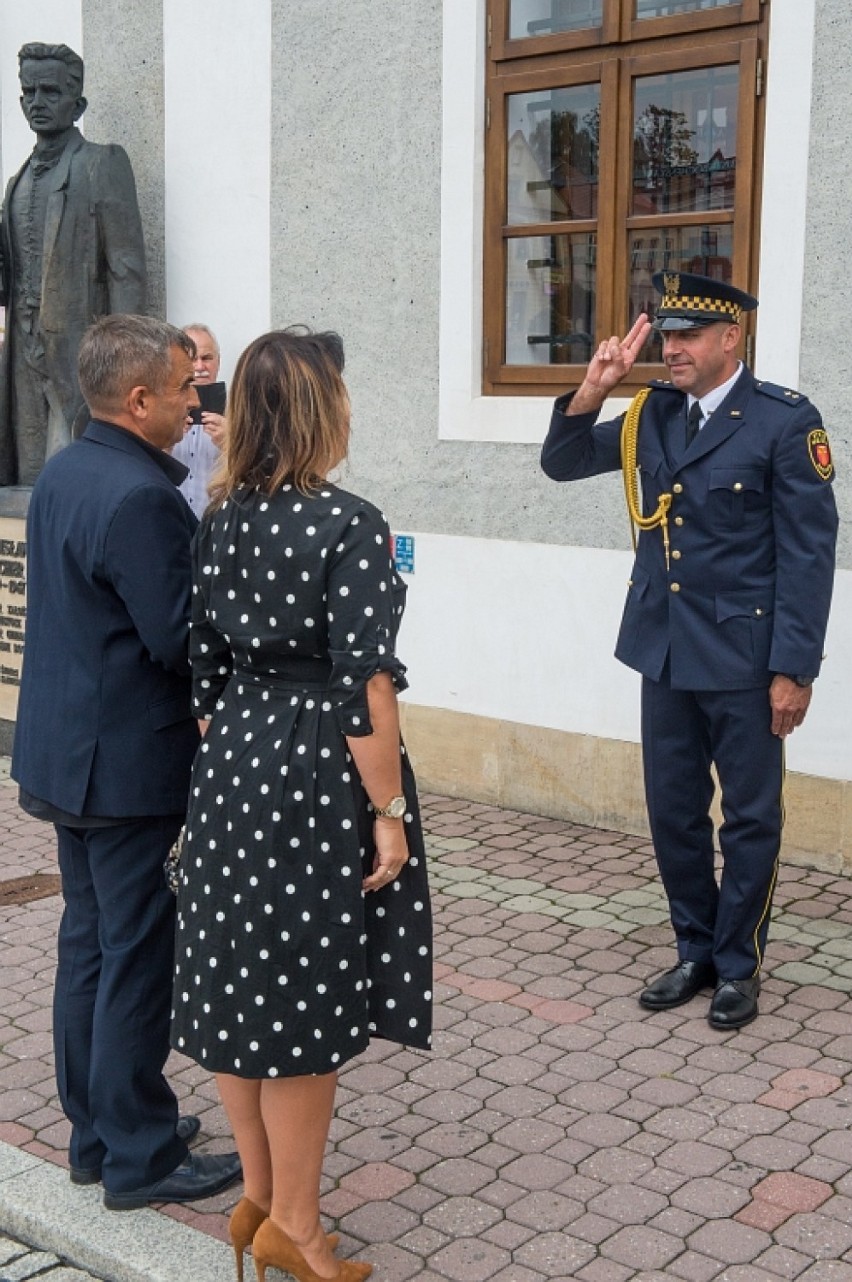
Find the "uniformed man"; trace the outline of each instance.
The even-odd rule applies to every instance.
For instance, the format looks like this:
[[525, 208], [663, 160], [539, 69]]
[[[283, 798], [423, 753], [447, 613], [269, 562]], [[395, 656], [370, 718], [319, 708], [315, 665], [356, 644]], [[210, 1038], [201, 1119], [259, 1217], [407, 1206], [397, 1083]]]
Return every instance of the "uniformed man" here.
[[[777, 871], [782, 822], [783, 740], [804, 720], [820, 668], [833, 580], [837, 524], [830, 446], [818, 412], [803, 394], [755, 379], [737, 358], [741, 314], [758, 306], [755, 298], [723, 282], [684, 273], [657, 273], [653, 283], [663, 296], [652, 327], [643, 313], [623, 340], [613, 337], [600, 344], [577, 391], [557, 400], [542, 454], [542, 468], [555, 481], [575, 480], [622, 468], [622, 432], [625, 436], [625, 481], [632, 518], [641, 531], [615, 656], [642, 674], [642, 738], [646, 797], [652, 836], [677, 942], [678, 964], [648, 985], [638, 1000], [650, 1010], [667, 1009], [687, 1002], [703, 988], [715, 987], [708, 1020], [718, 1030], [748, 1025], [758, 1014], [759, 980]], [[660, 332], [671, 383], [652, 382], [619, 420], [597, 423], [600, 407], [633, 367], [652, 328]], [[724, 821], [719, 836], [724, 863], [719, 885], [714, 874], [711, 764], [718, 772]], [[641, 477], [642, 506], [637, 493], [635, 466]]]

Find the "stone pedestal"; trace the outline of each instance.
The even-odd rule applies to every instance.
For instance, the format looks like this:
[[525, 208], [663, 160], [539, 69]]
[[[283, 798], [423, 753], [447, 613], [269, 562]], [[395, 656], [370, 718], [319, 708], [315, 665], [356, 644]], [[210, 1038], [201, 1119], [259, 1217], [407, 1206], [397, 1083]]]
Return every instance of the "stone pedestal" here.
[[10, 754], [17, 710], [23, 656], [26, 609], [26, 517], [31, 491], [28, 487], [0, 487], [0, 754]]

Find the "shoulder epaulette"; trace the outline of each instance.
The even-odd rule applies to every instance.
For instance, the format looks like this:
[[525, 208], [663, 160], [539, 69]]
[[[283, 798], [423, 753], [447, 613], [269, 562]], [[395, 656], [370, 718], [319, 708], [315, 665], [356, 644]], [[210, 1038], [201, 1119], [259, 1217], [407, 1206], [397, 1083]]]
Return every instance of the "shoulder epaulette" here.
[[684, 393], [679, 389], [669, 380], [649, 380], [647, 385], [650, 389], [671, 392], [676, 392], [683, 397]]
[[770, 382], [755, 380], [755, 389], [761, 394], [769, 396], [776, 400], [783, 402], [794, 408], [807, 402], [808, 398], [802, 393]]

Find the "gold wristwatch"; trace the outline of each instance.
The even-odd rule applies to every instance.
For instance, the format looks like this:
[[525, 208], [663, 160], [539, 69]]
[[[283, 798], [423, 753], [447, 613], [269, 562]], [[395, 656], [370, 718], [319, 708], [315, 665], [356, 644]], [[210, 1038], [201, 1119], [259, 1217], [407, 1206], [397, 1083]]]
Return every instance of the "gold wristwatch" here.
[[374, 806], [374, 812], [377, 817], [383, 817], [395, 819], [402, 818], [406, 810], [406, 800], [404, 796], [400, 795], [393, 797], [386, 806], [382, 807]]

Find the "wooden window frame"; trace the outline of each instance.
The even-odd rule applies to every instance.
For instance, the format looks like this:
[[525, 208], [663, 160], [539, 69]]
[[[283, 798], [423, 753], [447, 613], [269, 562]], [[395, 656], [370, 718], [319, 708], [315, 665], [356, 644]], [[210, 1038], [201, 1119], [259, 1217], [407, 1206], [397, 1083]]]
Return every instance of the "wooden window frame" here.
[[[626, 330], [628, 319], [628, 239], [630, 230], [725, 224], [733, 229], [733, 279], [755, 289], [760, 195], [759, 165], [763, 131], [762, 52], [765, 47], [767, 0], [751, 0], [690, 16], [690, 31], [684, 32], [682, 18], [632, 20], [633, 0], [604, 0], [604, 24], [597, 30], [508, 40], [509, 0], [489, 0], [488, 22], [491, 44], [487, 51], [483, 303], [483, 394], [488, 395], [548, 395], [580, 382], [586, 364], [510, 365], [503, 360], [506, 338], [507, 241], [516, 237], [596, 233], [598, 263], [612, 263], [612, 270], [597, 275], [595, 341]], [[740, 68], [737, 134], [737, 182], [733, 209], [630, 216], [634, 78], [665, 72], [735, 64]], [[600, 84], [602, 129], [599, 157], [597, 218], [593, 220], [554, 221], [542, 224], [507, 224], [507, 99], [510, 94], [595, 83]], [[633, 381], [620, 386], [625, 396], [666, 371], [660, 364], [637, 364]], [[754, 317], [743, 317], [748, 357], [752, 355]]]

